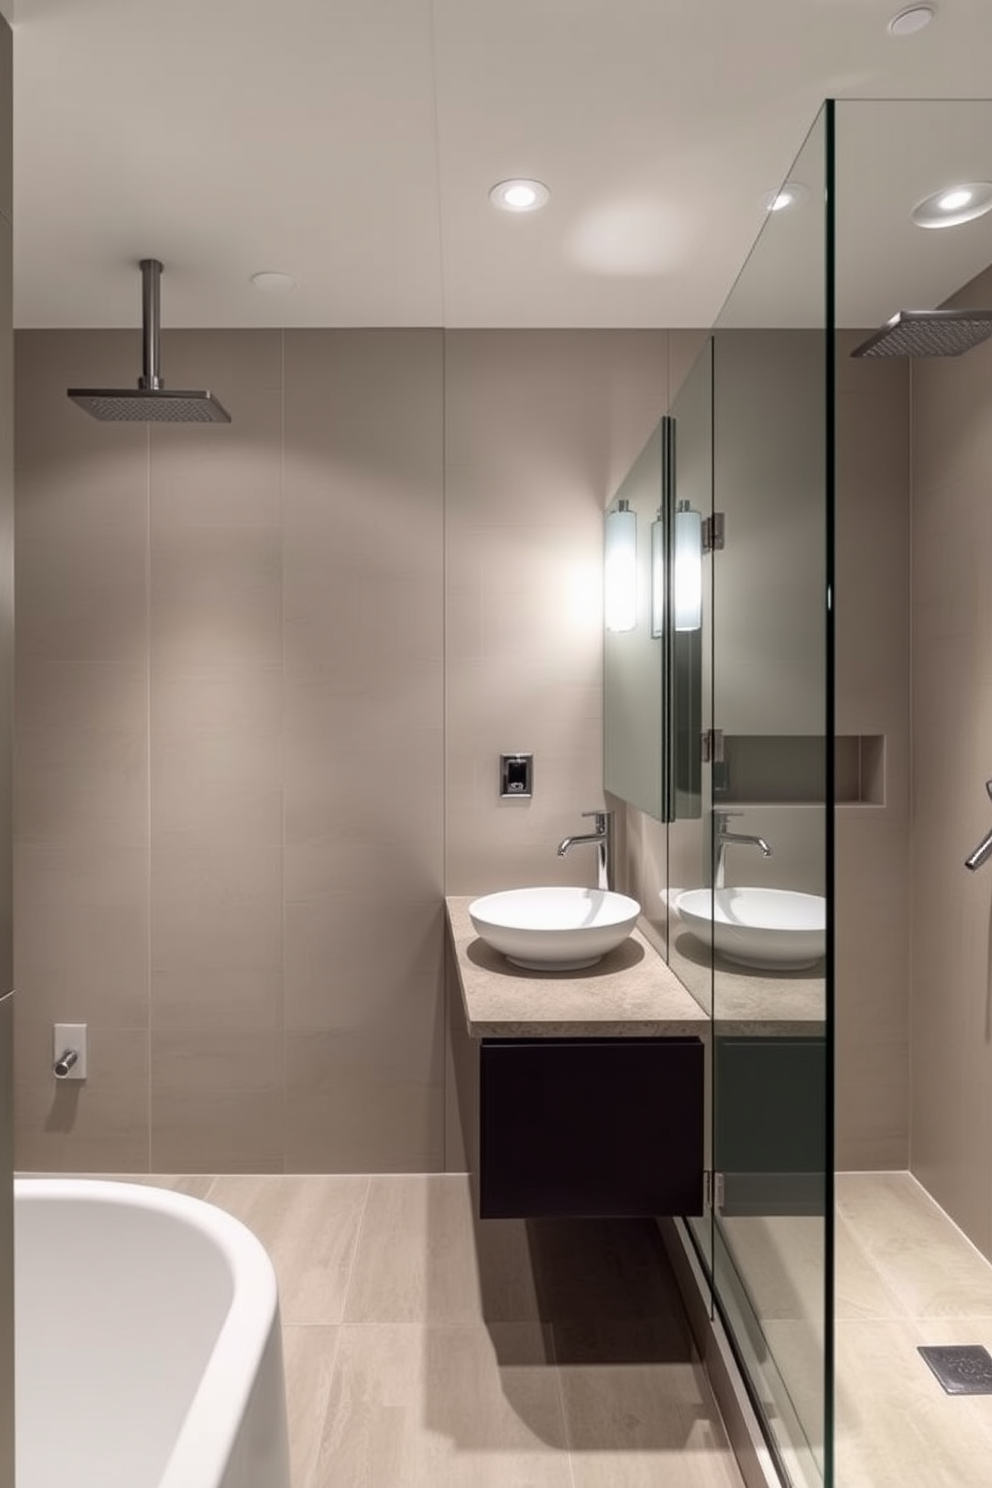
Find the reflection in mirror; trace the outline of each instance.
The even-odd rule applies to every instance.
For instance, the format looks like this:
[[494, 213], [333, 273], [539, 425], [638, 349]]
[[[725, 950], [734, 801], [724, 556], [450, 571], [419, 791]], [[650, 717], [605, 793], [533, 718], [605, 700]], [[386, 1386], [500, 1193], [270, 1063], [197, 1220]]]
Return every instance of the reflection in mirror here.
[[[606, 632], [604, 663], [604, 785], [608, 792], [656, 819], [664, 821], [700, 816], [700, 726], [702, 630], [702, 515], [709, 498], [693, 481], [693, 459], [688, 459], [686, 494], [680, 489], [677, 444], [679, 420], [675, 415], [662, 418], [618, 489], [605, 518], [604, 613]], [[686, 429], [691, 451], [695, 430], [689, 422]]]
[[607, 791], [658, 820], [667, 819], [667, 809], [663, 743], [665, 728], [665, 656], [664, 617], [655, 608], [664, 597], [664, 583], [653, 570], [655, 554], [667, 552], [668, 515], [666, 509], [668, 421], [662, 418], [618, 488], [605, 519], [604, 564], [604, 786]]

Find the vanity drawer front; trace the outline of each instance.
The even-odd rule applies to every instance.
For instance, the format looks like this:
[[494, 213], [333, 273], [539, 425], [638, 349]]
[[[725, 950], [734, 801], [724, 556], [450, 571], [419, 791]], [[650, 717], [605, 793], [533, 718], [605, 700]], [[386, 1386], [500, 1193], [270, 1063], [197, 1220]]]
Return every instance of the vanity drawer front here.
[[620, 1217], [702, 1213], [703, 1201], [704, 1058], [702, 1042], [691, 1039], [576, 1039], [482, 1040], [480, 1052], [480, 1119], [479, 1196], [481, 1217], [596, 1216]]

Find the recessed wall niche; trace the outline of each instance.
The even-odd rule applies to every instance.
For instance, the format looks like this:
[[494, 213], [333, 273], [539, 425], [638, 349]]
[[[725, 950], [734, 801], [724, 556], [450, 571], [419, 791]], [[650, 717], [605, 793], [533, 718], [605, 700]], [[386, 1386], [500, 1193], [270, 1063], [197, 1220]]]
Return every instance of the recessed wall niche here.
[[[714, 802], [740, 804], [771, 803], [796, 804], [823, 804], [826, 798], [826, 757], [824, 737], [817, 735], [724, 735], [722, 764], [714, 766]], [[835, 798], [838, 804], [885, 805], [884, 735], [841, 735], [834, 738]]]

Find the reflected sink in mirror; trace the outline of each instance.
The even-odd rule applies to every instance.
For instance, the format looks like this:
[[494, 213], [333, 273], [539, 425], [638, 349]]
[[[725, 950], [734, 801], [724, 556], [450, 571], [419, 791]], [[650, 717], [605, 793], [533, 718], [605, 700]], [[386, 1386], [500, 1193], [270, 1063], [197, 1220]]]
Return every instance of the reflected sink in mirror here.
[[592, 966], [629, 936], [641, 909], [636, 899], [611, 891], [586, 888], [549, 886], [509, 890], [484, 896], [470, 903], [469, 914], [478, 936], [515, 965], [532, 970], [576, 970]]
[[675, 901], [675, 909], [686, 928], [709, 947], [711, 932], [715, 949], [727, 960], [752, 968], [780, 971], [810, 969], [826, 954], [826, 900], [821, 896], [781, 889], [754, 887], [731, 887], [718, 889], [705, 888], [683, 891]]

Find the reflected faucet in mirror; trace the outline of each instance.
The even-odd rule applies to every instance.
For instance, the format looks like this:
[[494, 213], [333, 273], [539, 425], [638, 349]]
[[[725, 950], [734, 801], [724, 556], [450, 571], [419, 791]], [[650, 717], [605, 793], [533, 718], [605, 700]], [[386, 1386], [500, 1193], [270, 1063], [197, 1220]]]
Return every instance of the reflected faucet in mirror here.
[[558, 856], [564, 857], [572, 846], [586, 844], [593, 844], [597, 846], [597, 888], [601, 890], [612, 890], [613, 886], [613, 815], [612, 811], [602, 810], [581, 813], [583, 817], [594, 818], [594, 831], [587, 834], [565, 837], [558, 845], [557, 852]]
[[715, 856], [713, 884], [714, 888], [724, 888], [726, 852], [727, 846], [732, 844], [756, 846], [761, 850], [763, 856], [768, 857], [772, 855], [772, 848], [763, 837], [756, 835], [735, 833], [729, 830], [729, 823], [732, 818], [743, 815], [742, 811], [716, 810], [713, 815], [713, 831]]

